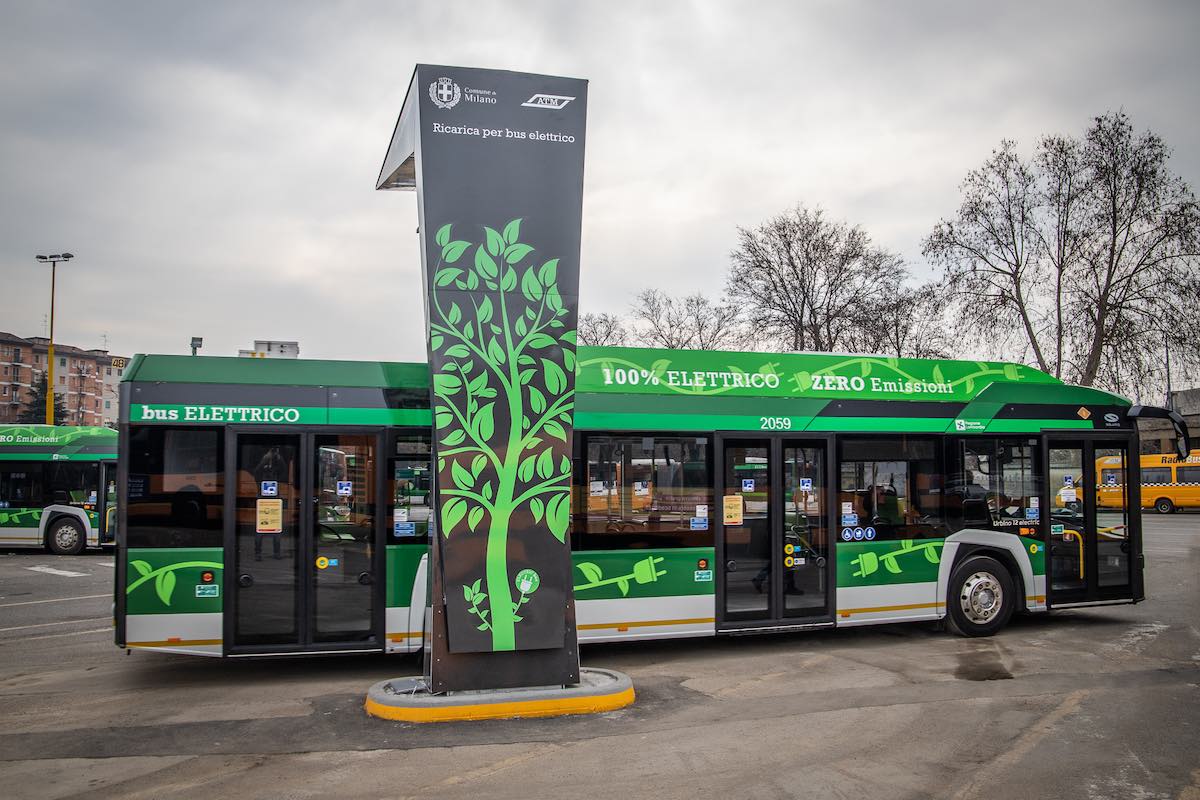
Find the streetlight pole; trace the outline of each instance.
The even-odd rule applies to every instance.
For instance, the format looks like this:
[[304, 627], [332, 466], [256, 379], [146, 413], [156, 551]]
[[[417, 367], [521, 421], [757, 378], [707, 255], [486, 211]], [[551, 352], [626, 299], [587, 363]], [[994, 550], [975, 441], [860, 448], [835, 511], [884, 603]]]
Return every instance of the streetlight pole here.
[[54, 385], [54, 305], [56, 282], [56, 268], [58, 263], [69, 261], [74, 257], [72, 253], [66, 252], [61, 254], [43, 255], [37, 255], [36, 258], [39, 262], [51, 264], [52, 271], [49, 341], [48, 346], [48, 360], [46, 406], [46, 425], [54, 425], [54, 404], [55, 400]]

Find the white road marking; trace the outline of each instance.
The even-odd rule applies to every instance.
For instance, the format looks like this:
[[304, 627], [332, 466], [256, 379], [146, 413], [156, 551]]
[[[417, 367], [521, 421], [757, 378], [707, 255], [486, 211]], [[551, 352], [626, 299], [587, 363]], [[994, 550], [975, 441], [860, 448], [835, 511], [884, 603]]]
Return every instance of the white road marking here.
[[4, 628], [0, 628], [0, 632], [4, 632], [59, 625], [74, 624], [99, 621], [109, 619], [111, 617], [100, 617], [96, 618], [91, 618], [43, 623], [20, 626], [16, 626]]
[[111, 593], [72, 597], [20, 602], [4, 604], [0, 604], [0, 608], [59, 602], [71, 601], [75, 600], [94, 599], [112, 597]]
[[99, 566], [107, 568], [115, 568], [115, 563], [112, 561], [99, 561], [97, 562], [92, 562]]
[[112, 626], [104, 628], [73, 632], [27, 637], [20, 637], [19, 641], [29, 641], [52, 638], [100, 633], [112, 633]]
[[44, 565], [38, 565], [36, 566], [26, 567], [27, 570], [53, 575], [67, 577], [87, 577], [89, 573], [76, 572], [67, 570], [61, 570]]

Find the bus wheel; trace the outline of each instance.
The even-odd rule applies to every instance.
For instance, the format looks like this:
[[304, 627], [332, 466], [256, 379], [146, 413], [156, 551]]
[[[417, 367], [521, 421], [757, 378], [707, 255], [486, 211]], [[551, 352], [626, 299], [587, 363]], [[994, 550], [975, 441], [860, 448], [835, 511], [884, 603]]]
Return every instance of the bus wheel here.
[[1161, 514], [1169, 514], [1174, 512], [1175, 507], [1172, 501], [1167, 498], [1158, 498], [1155, 503], [1155, 510]]
[[956, 567], [951, 576], [948, 595], [948, 619], [953, 630], [961, 635], [969, 637], [990, 636], [1007, 624], [1015, 608], [1016, 600], [1014, 583], [1008, 570], [996, 559], [985, 556], [976, 556], [967, 559]]
[[82, 530], [76, 521], [68, 517], [62, 517], [52, 523], [48, 532], [47, 545], [50, 551], [57, 555], [76, 555], [82, 552], [86, 545], [86, 539]]

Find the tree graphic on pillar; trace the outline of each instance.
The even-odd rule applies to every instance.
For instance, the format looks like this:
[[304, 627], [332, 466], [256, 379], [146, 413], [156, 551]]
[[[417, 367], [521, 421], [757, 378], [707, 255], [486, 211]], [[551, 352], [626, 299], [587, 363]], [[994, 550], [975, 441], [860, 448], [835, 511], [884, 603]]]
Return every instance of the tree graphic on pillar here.
[[527, 564], [509, 564], [509, 532], [515, 513], [526, 512], [562, 544], [570, 522], [570, 435], [573, 407], [576, 333], [557, 284], [558, 258], [542, 259], [533, 246], [520, 241], [521, 219], [513, 219], [499, 231], [484, 225], [476, 241], [453, 238], [453, 224], [440, 226], [435, 237], [441, 255], [433, 273], [430, 314], [431, 348], [441, 365], [433, 377], [435, 427], [438, 439], [439, 532], [442, 537], [486, 536], [485, 573], [461, 585], [467, 613], [473, 616], [476, 630], [490, 633], [492, 651], [516, 650], [516, 626], [523, 620], [522, 609], [533, 601], [542, 578]]

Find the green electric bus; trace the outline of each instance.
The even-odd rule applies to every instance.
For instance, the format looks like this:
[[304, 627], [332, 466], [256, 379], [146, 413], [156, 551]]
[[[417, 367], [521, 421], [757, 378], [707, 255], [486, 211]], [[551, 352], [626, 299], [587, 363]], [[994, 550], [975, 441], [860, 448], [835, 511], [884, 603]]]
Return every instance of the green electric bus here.
[[70, 555], [82, 552], [85, 548], [111, 544], [115, 537], [117, 431], [103, 427], [28, 425], [0, 426], [0, 547], [43, 547], [56, 554]]
[[[1144, 598], [1136, 414], [1124, 397], [1070, 385], [1021, 364], [828, 354], [777, 354], [580, 347], [577, 355], [571, 540], [577, 628], [581, 642], [741, 634], [942, 619], [965, 635], [992, 635], [1016, 613], [1086, 605], [1136, 602]], [[121, 384], [116, 645], [215, 656], [420, 650], [426, 632], [432, 429], [428, 368], [423, 364], [150, 356], [135, 357]], [[1126, 503], [1098, 505], [1096, 465], [1100, 458], [1122, 460], [1127, 480], [1104, 489], [1126, 493]]]

